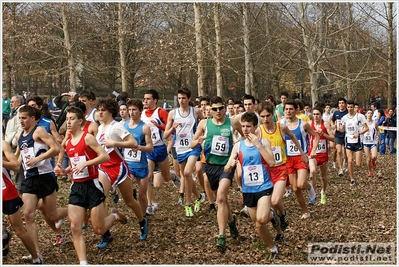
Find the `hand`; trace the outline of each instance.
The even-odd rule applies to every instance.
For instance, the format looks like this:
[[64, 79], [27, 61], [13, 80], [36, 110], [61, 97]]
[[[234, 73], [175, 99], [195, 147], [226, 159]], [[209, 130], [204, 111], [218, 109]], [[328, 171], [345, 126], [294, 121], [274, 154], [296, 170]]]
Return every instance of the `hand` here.
[[181, 123], [175, 122], [174, 122], [172, 126], [172, 128], [176, 129], [180, 124]]
[[103, 142], [103, 143], [107, 148], [112, 147], [114, 147], [114, 143], [115, 143], [112, 139], [108, 139], [106, 138]]
[[250, 133], [248, 136], [248, 140], [257, 147], [260, 146], [260, 139], [254, 134]]
[[54, 168], [54, 172], [56, 176], [62, 176], [64, 171], [64, 169], [58, 165]]
[[72, 170], [73, 173], [75, 174], [79, 174], [86, 166], [86, 162], [80, 162], [77, 164], [71, 164], [73, 165]]
[[153, 120], [151, 120], [151, 122], [155, 127], [159, 128], [159, 123], [158, 125], [157, 121]]
[[308, 165], [309, 159], [309, 158], [305, 153], [301, 155], [302, 160], [305, 165]]
[[198, 140], [198, 144], [200, 144], [201, 145], [206, 138], [205, 139], [205, 135], [204, 137], [203, 135], [199, 137]]
[[29, 158], [26, 162], [26, 165], [30, 168], [34, 167], [39, 161], [37, 157], [33, 158]]

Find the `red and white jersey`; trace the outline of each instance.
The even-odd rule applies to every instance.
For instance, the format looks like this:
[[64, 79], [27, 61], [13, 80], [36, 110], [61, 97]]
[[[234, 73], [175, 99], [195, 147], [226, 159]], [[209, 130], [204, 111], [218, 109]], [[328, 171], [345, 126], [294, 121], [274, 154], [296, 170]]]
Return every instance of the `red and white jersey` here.
[[18, 192], [12, 180], [11, 174], [10, 174], [9, 170], [8, 170], [3, 167], [2, 168], [2, 200], [5, 201], [14, 199], [18, 197]]
[[[318, 133], [320, 139], [316, 150], [316, 154], [318, 155], [325, 154], [328, 158], [328, 147], [329, 141], [322, 135], [315, 130], [317, 130], [315, 125], [314, 121], [311, 121], [311, 126], [313, 130], [317, 133]], [[308, 153], [309, 155], [313, 148], [313, 143], [314, 139], [313, 135], [310, 135], [309, 133], [309, 149]], [[322, 121], [321, 126], [321, 130], [325, 133], [323, 134], [328, 134], [328, 132], [324, 124], [324, 121]]]
[[[144, 110], [141, 115], [141, 120], [149, 126], [151, 131], [151, 137], [153, 142], [153, 146], [158, 146], [165, 145], [165, 140], [163, 136], [163, 133], [166, 125], [168, 114], [166, 110], [160, 109], [159, 107], [154, 110]], [[156, 121], [159, 126], [157, 127], [150, 121]]]
[[[71, 139], [68, 140], [66, 144], [66, 152], [70, 160], [70, 165], [72, 167], [80, 162], [88, 161], [97, 157], [97, 153], [88, 147], [85, 142], [85, 138], [87, 134], [85, 131], [79, 141], [76, 145], [72, 145]], [[79, 174], [72, 173], [72, 182], [84, 182], [89, 180], [93, 180], [98, 178], [98, 165], [91, 165], [93, 166], [88, 166], [83, 169]]]

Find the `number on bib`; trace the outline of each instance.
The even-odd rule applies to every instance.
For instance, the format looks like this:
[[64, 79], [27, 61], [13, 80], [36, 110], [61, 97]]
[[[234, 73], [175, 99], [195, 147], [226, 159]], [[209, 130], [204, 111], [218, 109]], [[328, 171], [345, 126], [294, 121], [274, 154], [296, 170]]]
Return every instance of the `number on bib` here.
[[259, 165], [245, 166], [243, 167], [244, 171], [244, 177], [243, 175], [244, 183], [247, 186], [255, 186], [262, 185], [264, 182], [264, 178], [262, 165], [261, 164], [257, 164]]

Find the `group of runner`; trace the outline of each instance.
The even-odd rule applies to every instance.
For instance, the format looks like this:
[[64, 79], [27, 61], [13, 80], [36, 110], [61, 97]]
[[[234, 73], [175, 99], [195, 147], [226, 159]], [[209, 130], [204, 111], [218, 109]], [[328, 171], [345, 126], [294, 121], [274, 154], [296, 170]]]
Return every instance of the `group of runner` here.
[[[23, 257], [35, 263], [43, 263], [38, 240], [38, 230], [34, 216], [36, 209], [41, 211], [44, 219], [57, 236], [55, 244], [65, 243], [65, 236], [60, 228], [65, 217], [69, 218], [74, 245], [80, 264], [88, 264], [85, 241], [82, 232], [90, 219], [94, 233], [102, 236], [97, 248], [105, 248], [113, 239], [110, 229], [115, 222], [127, 223], [127, 217], [114, 207], [108, 213], [105, 203], [106, 197], [112, 195], [117, 203], [117, 187], [126, 204], [138, 219], [141, 240], [146, 239], [148, 234], [148, 216], [152, 216], [160, 206], [156, 196], [163, 183], [171, 181], [179, 191], [178, 203], [184, 206], [185, 216], [189, 218], [201, 210], [201, 206], [207, 197], [210, 211], [216, 211], [219, 231], [215, 245], [223, 252], [226, 248], [226, 233], [228, 228], [231, 238], [238, 238], [237, 217], [232, 211], [228, 194], [234, 178], [242, 193], [245, 210], [253, 221], [260, 237], [270, 249], [270, 258], [274, 258], [279, 254], [275, 243], [285, 238], [283, 232], [288, 226], [283, 201], [286, 189], [291, 186], [302, 212], [301, 220], [311, 217], [302, 190], [308, 190], [310, 206], [316, 203], [316, 168], [319, 167], [322, 186], [320, 196], [322, 205], [327, 203], [327, 174], [330, 150], [335, 150], [339, 170], [337, 175], [343, 175], [345, 161], [348, 166], [351, 187], [355, 184], [353, 169], [353, 158], [360, 167], [363, 146], [366, 153], [369, 176], [376, 167], [376, 145], [378, 141], [378, 125], [369, 111], [364, 115], [357, 113], [351, 100], [339, 99], [339, 109], [332, 114], [328, 113], [330, 105], [319, 103], [311, 111], [309, 107], [304, 111], [304, 104], [300, 99], [290, 100], [285, 92], [281, 93], [281, 104], [276, 106], [272, 96], [267, 96], [263, 104], [250, 95], [245, 95], [240, 102], [231, 100], [227, 103], [219, 96], [200, 98], [198, 106], [192, 105], [191, 92], [187, 87], [177, 90], [178, 107], [169, 112], [157, 106], [158, 94], [155, 90], [145, 91], [144, 100], [132, 99], [120, 103], [110, 98], [96, 100], [92, 92], [84, 90], [79, 95], [79, 101], [65, 108], [66, 131], [64, 140], [51, 134], [53, 129], [51, 120], [43, 124], [39, 97], [18, 110], [21, 130], [17, 135], [16, 157], [7, 142], [3, 141], [3, 213], [9, 215], [11, 225], [28, 250], [30, 255]], [[71, 176], [72, 184], [67, 208], [57, 206], [56, 192], [58, 188], [56, 176]], [[18, 190], [23, 193], [21, 198], [12, 180], [11, 171], [18, 172], [17, 158], [22, 164], [25, 178]], [[22, 218], [19, 210], [23, 205], [27, 231], [22, 228]], [[274, 239], [266, 227], [270, 221], [277, 233]], [[134, 182], [138, 182], [138, 201], [134, 195]], [[174, 169], [170, 170], [169, 153], [173, 156]], [[66, 166], [61, 163], [68, 158], [71, 163]], [[197, 188], [196, 177], [201, 188]], [[306, 178], [309, 172], [311, 182]], [[70, 98], [75, 95], [64, 94]]]

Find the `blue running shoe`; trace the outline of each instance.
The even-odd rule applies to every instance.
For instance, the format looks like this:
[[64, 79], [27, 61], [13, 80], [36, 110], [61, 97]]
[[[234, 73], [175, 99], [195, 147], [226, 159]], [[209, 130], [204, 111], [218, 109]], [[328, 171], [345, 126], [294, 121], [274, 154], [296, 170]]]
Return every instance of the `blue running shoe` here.
[[144, 217], [145, 223], [146, 224], [142, 227], [140, 227], [140, 238], [141, 240], [145, 240], [147, 238], [148, 234], [148, 222], [147, 218]]
[[98, 248], [101, 249], [103, 249], [107, 247], [107, 245], [113, 241], [113, 236], [111, 235], [109, 236], [102, 236], [101, 242], [98, 244]]

